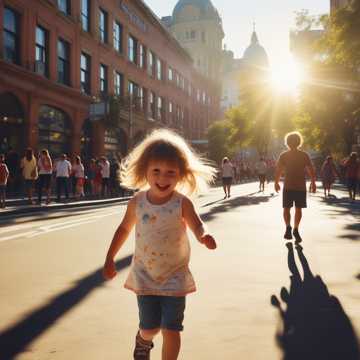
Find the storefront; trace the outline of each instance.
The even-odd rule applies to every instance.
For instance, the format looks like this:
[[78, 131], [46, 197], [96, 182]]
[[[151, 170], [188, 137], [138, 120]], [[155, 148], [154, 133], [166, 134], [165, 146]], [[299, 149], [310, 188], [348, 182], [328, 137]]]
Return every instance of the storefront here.
[[10, 93], [5, 93], [0, 95], [0, 153], [6, 153], [12, 149], [18, 153], [23, 153], [24, 147], [25, 118], [23, 108], [20, 102], [17, 97]]
[[60, 110], [47, 105], [40, 106], [38, 122], [39, 134], [38, 147], [39, 151], [44, 148], [48, 150], [52, 158], [57, 158], [63, 153], [68, 154], [70, 153], [71, 135], [71, 123], [67, 114]]
[[119, 128], [109, 128], [105, 130], [104, 142], [104, 146], [105, 154], [108, 158], [121, 158], [127, 154], [128, 149], [128, 145], [127, 136], [123, 129]]

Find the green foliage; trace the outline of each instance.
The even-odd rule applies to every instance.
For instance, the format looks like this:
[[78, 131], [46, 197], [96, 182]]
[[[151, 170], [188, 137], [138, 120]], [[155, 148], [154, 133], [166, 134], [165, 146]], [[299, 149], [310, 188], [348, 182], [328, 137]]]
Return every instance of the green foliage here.
[[351, 150], [352, 145], [356, 142], [356, 134], [360, 129], [360, 119], [359, 115], [360, 103], [360, 85], [359, 81], [360, 69], [360, 1], [353, 1], [352, 6], [338, 10], [331, 17], [321, 17], [325, 30], [323, 37], [317, 44], [314, 51], [318, 54], [317, 61], [311, 63], [308, 76], [310, 80], [303, 87], [301, 95], [301, 106], [294, 119], [295, 124], [302, 132], [306, 141], [309, 145], [325, 154], [330, 152], [340, 156], [348, 154]]

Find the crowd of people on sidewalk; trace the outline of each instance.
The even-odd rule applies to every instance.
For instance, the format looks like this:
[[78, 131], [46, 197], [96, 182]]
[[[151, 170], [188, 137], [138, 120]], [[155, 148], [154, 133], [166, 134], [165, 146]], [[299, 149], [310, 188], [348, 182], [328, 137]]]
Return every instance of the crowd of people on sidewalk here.
[[[24, 157], [16, 162], [13, 161], [13, 157], [10, 151], [9, 158], [4, 154], [0, 154], [0, 204], [1, 208], [5, 208], [6, 204], [6, 195], [8, 191], [14, 196], [23, 196], [25, 193], [29, 204], [35, 204], [34, 193], [37, 195], [37, 204], [42, 205], [43, 195], [46, 199], [46, 204], [50, 203], [52, 199], [52, 194], [56, 195], [56, 201], [60, 202], [63, 195], [67, 201], [70, 199], [70, 193], [77, 200], [85, 197], [95, 199], [104, 198], [112, 196], [124, 196], [124, 190], [120, 185], [119, 179], [120, 163], [120, 159], [113, 158], [109, 161], [107, 157], [103, 156], [97, 159], [93, 158], [85, 164], [79, 155], [75, 157], [73, 163], [65, 153], [54, 160], [47, 149], [43, 149], [36, 157], [32, 148], [26, 149]], [[21, 175], [21, 182], [17, 176], [17, 168], [19, 168]]]

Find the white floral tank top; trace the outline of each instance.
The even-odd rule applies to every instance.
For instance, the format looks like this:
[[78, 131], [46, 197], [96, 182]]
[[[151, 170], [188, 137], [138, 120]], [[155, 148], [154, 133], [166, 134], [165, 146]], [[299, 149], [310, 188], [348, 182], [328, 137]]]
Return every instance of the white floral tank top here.
[[182, 215], [182, 202], [183, 196], [176, 191], [169, 201], [164, 204], [158, 205], [151, 204], [147, 198], [147, 192], [139, 192], [136, 198], [136, 235], [135, 252], [132, 261], [130, 272], [124, 286], [139, 295], [183, 296], [196, 290], [194, 280], [188, 266], [190, 258], [190, 246], [186, 228]]

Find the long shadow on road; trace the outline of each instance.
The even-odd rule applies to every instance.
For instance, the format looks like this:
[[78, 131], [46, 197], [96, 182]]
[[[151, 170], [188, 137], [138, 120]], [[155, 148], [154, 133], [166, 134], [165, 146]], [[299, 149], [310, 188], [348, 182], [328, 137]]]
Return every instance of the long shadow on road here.
[[203, 205], [202, 208], [221, 202], [220, 204], [211, 208], [205, 213], [201, 213], [201, 218], [205, 221], [209, 221], [213, 220], [216, 216], [218, 214], [226, 212], [242, 206], [246, 206], [257, 205], [261, 203], [267, 202], [274, 197], [274, 195], [264, 196], [266, 195], [256, 196], [251, 196], [259, 193], [254, 193], [246, 195], [230, 198], [223, 200], [216, 201]]
[[281, 326], [276, 336], [276, 340], [283, 351], [283, 360], [360, 360], [358, 340], [350, 320], [336, 297], [330, 294], [326, 285], [319, 275], [314, 277], [301, 246], [296, 246], [296, 251], [302, 267], [303, 273], [303, 279], [296, 264], [292, 242], [288, 244], [288, 265], [290, 272], [290, 287], [289, 291], [283, 286], [280, 292], [281, 303], [277, 296], [271, 295], [271, 302], [279, 311]]
[[327, 214], [332, 218], [338, 218], [344, 216], [351, 216], [355, 217], [356, 221], [355, 223], [345, 225], [344, 228], [345, 233], [339, 236], [341, 238], [355, 241], [360, 239], [360, 203], [358, 200], [353, 202], [345, 197], [341, 198], [337, 198], [333, 196], [329, 198], [322, 198], [322, 202], [328, 206], [327, 210]]
[[[57, 321], [61, 317], [71, 309], [82, 301], [94, 290], [102, 285], [104, 281], [101, 273], [102, 269], [98, 269], [92, 273], [76, 282], [72, 288], [60, 294], [52, 299], [46, 304], [30, 313], [20, 321], [0, 333], [0, 360], [9, 360], [14, 359], [16, 355], [26, 350], [29, 345]], [[132, 256], [128, 256], [116, 262], [116, 266], [118, 270], [124, 269], [130, 265]]]

